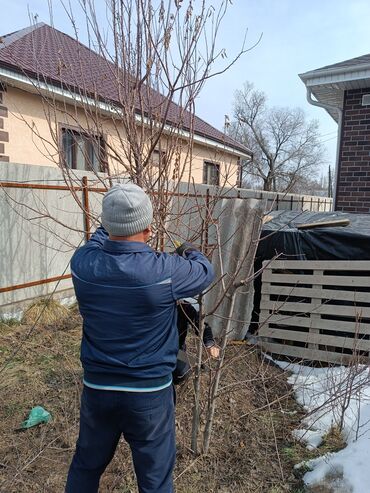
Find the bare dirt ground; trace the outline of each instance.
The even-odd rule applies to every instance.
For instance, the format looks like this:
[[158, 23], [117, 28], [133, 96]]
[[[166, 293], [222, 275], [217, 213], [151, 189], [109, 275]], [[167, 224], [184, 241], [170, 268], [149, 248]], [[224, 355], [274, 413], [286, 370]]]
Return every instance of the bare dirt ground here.
[[[211, 449], [208, 455], [195, 457], [190, 450], [191, 413], [193, 389], [191, 380], [177, 392], [177, 430], [178, 452], [175, 479], [177, 493], [213, 492], [226, 493], [236, 492], [241, 493], [303, 493], [301, 480], [293, 475], [293, 464], [302, 459], [304, 448], [292, 442], [291, 430], [297, 427], [303, 413], [292, 397], [285, 375], [277, 368], [264, 362], [254, 347], [243, 345], [229, 345], [227, 355], [227, 364], [222, 382], [215, 422], [215, 428]], [[78, 430], [79, 398], [81, 387], [81, 369], [79, 361], [81, 323], [77, 310], [71, 310], [68, 317], [55, 324], [38, 327], [27, 337], [30, 326], [0, 324], [0, 368], [7, 364], [0, 375], [0, 492], [5, 493], [62, 493]], [[128, 447], [123, 441], [101, 482], [101, 492], [134, 493], [136, 489]], [[34, 405], [41, 405], [53, 415], [52, 422], [25, 431], [19, 431], [20, 424]], [[205, 361], [202, 403], [204, 409], [206, 405], [210, 362]]]

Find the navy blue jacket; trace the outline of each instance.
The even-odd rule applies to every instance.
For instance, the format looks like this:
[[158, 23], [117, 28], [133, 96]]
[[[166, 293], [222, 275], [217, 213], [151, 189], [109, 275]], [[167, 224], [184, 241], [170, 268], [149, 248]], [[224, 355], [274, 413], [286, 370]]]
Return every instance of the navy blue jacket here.
[[186, 259], [177, 255], [156, 252], [143, 242], [111, 241], [104, 229], [100, 227], [86, 244], [75, 252], [71, 261], [71, 271], [77, 299], [83, 320], [83, 334], [81, 348], [81, 359], [84, 370], [84, 382], [93, 386], [108, 387], [152, 388], [167, 384], [175, 367], [178, 348], [178, 334], [176, 324], [176, 300], [196, 295], [203, 291], [212, 281], [214, 277], [213, 268], [204, 255], [197, 251], [188, 252]]

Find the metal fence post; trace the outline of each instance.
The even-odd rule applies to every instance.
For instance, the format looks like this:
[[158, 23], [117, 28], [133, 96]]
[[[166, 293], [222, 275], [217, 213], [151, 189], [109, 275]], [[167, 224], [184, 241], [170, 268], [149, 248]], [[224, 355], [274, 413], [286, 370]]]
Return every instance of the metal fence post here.
[[205, 229], [205, 238], [204, 251], [206, 255], [208, 255], [209, 243], [209, 227], [210, 223], [209, 219], [210, 196], [210, 190], [211, 189], [207, 188], [206, 193], [206, 210]]
[[82, 179], [82, 192], [83, 206], [84, 226], [85, 238], [85, 242], [89, 241], [91, 235], [90, 212], [89, 206], [88, 185], [88, 181], [87, 176], [83, 176]]

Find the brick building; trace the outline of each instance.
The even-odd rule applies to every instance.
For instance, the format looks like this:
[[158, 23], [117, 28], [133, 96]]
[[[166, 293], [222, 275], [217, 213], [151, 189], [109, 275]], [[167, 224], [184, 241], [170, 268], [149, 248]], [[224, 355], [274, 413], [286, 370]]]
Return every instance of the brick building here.
[[337, 158], [334, 189], [334, 210], [361, 213], [370, 213], [370, 54], [369, 54], [300, 74], [300, 78], [307, 87], [307, 98], [310, 103], [324, 108], [338, 122], [338, 139]]

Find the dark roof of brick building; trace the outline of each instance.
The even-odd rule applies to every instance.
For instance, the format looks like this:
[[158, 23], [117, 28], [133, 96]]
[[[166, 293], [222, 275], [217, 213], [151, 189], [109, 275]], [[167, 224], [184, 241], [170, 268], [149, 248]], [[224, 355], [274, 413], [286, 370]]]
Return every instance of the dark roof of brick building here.
[[350, 59], [329, 65], [313, 70], [312, 72], [335, 69], [348, 68], [349, 68], [360, 65], [369, 65], [370, 63], [370, 54], [366, 54], [361, 56]]
[[[0, 66], [5, 67], [14, 71], [59, 87], [67, 88], [75, 92], [96, 97], [100, 100], [114, 104], [120, 101], [117, 90], [118, 85], [114, 76], [115, 67], [109, 61], [70, 36], [44, 23], [40, 23], [33, 26], [0, 37]], [[200, 118], [195, 116], [194, 129], [196, 135], [227, 145], [240, 152], [250, 154], [247, 148]], [[168, 123], [179, 122], [181, 108], [176, 104], [172, 102], [167, 119]], [[182, 116], [184, 130], [188, 130], [191, 125], [191, 115], [188, 111]], [[152, 90], [151, 95], [156, 104], [160, 105], [164, 98], [159, 92]]]

